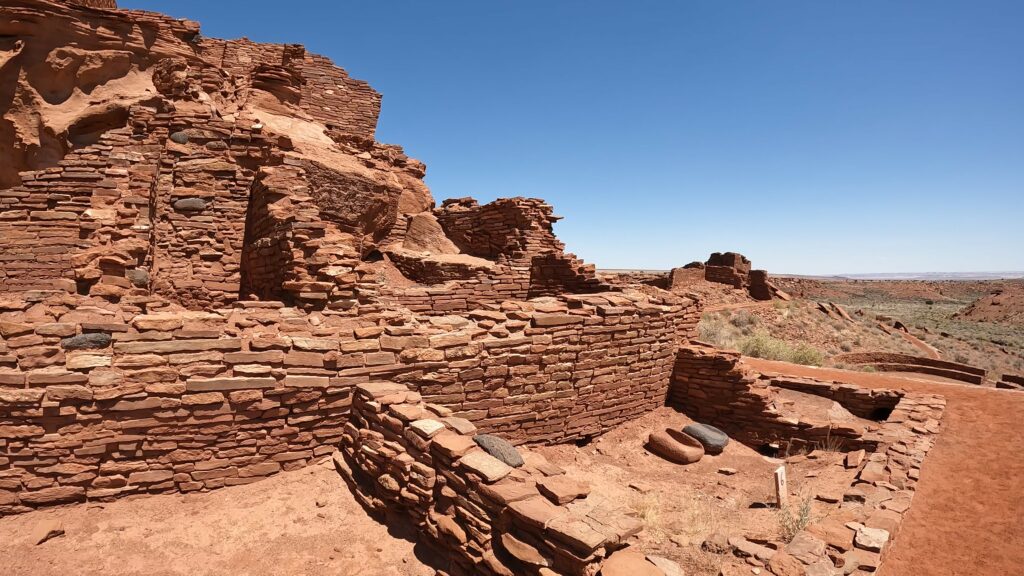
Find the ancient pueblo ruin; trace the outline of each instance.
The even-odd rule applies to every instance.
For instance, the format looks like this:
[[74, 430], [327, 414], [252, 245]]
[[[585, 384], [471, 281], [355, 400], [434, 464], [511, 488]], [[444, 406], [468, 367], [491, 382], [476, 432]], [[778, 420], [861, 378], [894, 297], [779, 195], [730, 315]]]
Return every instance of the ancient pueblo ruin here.
[[[704, 465], [713, 478], [747, 478], [764, 487], [766, 514], [811, 512], [788, 533], [765, 536], [717, 532], [680, 545], [714, 555], [720, 574], [865, 575], [881, 570], [913, 503], [923, 464], [942, 432], [943, 395], [760, 371], [737, 352], [699, 341], [697, 328], [705, 301], [687, 287], [695, 281], [724, 284], [755, 301], [789, 300], [789, 294], [739, 254], [725, 253], [665, 275], [602, 274], [566, 249], [552, 231], [559, 216], [541, 199], [517, 197], [481, 204], [469, 197], [437, 202], [423, 181], [425, 165], [373, 137], [382, 98], [371, 86], [301, 46], [206, 38], [196, 22], [116, 7], [114, 0], [5, 0], [0, 7], [0, 505], [3, 518], [132, 497], [227, 490], [314, 465], [333, 466], [369, 516], [414, 525], [418, 545], [435, 551], [440, 574], [610, 576], [683, 574], [680, 562], [650, 548], [670, 535], [647, 532], [643, 515], [620, 494], [645, 492], [642, 475], [606, 486], [555, 461], [546, 450], [577, 449], [610, 434], [630, 434], [648, 462], [681, 471]], [[723, 451], [742, 448], [764, 464], [758, 472], [715, 464]], [[653, 414], [670, 414], [684, 426], [635, 427]], [[809, 493], [791, 490], [797, 473], [803, 485], [828, 476], [828, 487]], [[823, 469], [803, 477], [797, 461]], [[896, 365], [903, 361], [872, 357], [862, 361]], [[38, 541], [60, 535], [49, 527]]]

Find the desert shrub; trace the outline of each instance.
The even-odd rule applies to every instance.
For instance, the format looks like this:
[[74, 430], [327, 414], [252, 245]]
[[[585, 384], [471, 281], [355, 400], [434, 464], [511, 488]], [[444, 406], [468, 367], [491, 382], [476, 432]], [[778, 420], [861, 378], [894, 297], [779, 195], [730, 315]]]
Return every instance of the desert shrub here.
[[820, 365], [824, 360], [823, 354], [816, 349], [804, 343], [800, 343], [794, 347], [780, 339], [773, 337], [762, 329], [740, 340], [737, 347], [742, 354], [757, 358], [790, 362], [808, 365]]
[[779, 530], [782, 540], [788, 543], [811, 522], [811, 497], [806, 497], [800, 501], [799, 506], [788, 506], [779, 510], [778, 515]]
[[742, 339], [739, 343], [739, 349], [742, 354], [753, 357], [774, 360], [788, 360], [791, 353], [789, 346], [783, 341], [771, 336], [766, 332], [762, 331], [758, 331], [753, 334]]
[[804, 343], [800, 343], [792, 350], [790, 361], [794, 363], [813, 366], [820, 366], [824, 360], [823, 354], [818, 350]]
[[745, 310], [740, 310], [729, 319], [729, 322], [734, 326], [738, 328], [742, 328], [756, 324], [758, 321], [758, 317]]
[[726, 332], [726, 326], [720, 317], [706, 317], [702, 318], [698, 326], [699, 336], [701, 340], [710, 343], [720, 343]]
[[844, 341], [840, 343], [839, 347], [841, 351], [846, 352], [851, 352], [853, 348], [853, 346], [850, 342], [846, 341]]

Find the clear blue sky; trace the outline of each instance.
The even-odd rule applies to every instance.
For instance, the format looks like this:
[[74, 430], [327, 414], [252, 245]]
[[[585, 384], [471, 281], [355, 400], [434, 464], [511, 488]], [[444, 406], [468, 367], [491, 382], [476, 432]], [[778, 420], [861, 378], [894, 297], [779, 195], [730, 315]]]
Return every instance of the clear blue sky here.
[[437, 199], [470, 195], [482, 200], [519, 195], [545, 197], [565, 219], [555, 228], [570, 250], [603, 268], [669, 268], [724, 250], [743, 251], [757, 266], [779, 273], [835, 273], [1024, 270], [1024, 2], [1019, 1], [666, 1], [662, 2], [532, 1], [344, 1], [118, 0], [122, 7], [150, 9], [200, 21], [205, 36], [299, 43], [328, 57], [384, 94], [378, 140], [401, 145], [428, 165], [427, 181]]

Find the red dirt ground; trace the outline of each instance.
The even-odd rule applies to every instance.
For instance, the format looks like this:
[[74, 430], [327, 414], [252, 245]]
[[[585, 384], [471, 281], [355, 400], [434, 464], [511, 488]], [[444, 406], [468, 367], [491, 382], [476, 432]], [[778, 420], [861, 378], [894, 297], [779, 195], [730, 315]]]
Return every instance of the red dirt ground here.
[[877, 374], [818, 368], [747, 358], [746, 364], [762, 372], [840, 380], [874, 388], [880, 387], [941, 394], [947, 399], [942, 432], [926, 460], [913, 504], [893, 547], [884, 560], [879, 576], [940, 576], [1015, 575], [1024, 572], [1024, 439], [1020, 427], [1024, 419], [1024, 393]]
[[[436, 572], [421, 562], [411, 541], [389, 533], [388, 527], [369, 517], [329, 462], [277, 475], [259, 482], [204, 493], [156, 495], [122, 499], [114, 502], [71, 505], [0, 518], [0, 573], [4, 576], [136, 575], [177, 576], [208, 574], [229, 574], [239, 576], [334, 574], [348, 576], [431, 576]], [[32, 532], [49, 519], [61, 522], [67, 534], [37, 545], [32, 540]]]
[[979, 321], [1000, 322], [1015, 324], [1024, 324], [1024, 283], [1007, 283], [991, 293], [978, 299], [958, 314], [962, 318]]

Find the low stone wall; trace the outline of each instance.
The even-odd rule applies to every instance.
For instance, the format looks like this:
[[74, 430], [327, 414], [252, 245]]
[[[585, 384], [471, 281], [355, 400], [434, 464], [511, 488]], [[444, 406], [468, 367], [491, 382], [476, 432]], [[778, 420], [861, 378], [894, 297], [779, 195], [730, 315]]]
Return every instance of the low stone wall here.
[[[828, 512], [816, 517], [781, 550], [765, 548], [765, 561], [775, 574], [868, 574], [879, 569], [911, 504], [923, 463], [939, 432], [946, 401], [941, 396], [886, 390], [863, 389], [849, 384], [792, 378], [767, 378], [744, 366], [736, 352], [718, 350], [699, 344], [681, 347], [669, 398], [670, 403], [679, 406], [695, 419], [715, 425], [741, 441], [756, 446], [769, 441], [792, 445], [804, 444], [813, 449], [834, 449], [837, 438], [846, 454], [846, 467], [858, 469], [855, 480], [849, 488], [839, 493], [821, 493], [814, 496]], [[782, 387], [832, 399], [862, 418], [886, 417], [876, 425], [856, 430], [782, 417], [774, 406], [773, 391]], [[748, 565], [726, 563], [722, 574], [738, 574], [750, 570]]]
[[730, 285], [737, 289], [744, 288], [747, 282], [747, 276], [739, 274], [734, 267], [709, 265], [704, 268], [705, 279], [710, 282]]
[[864, 390], [855, 390], [840, 384], [790, 379], [771, 379], [743, 366], [739, 352], [722, 350], [698, 342], [680, 347], [675, 364], [667, 402], [682, 409], [694, 419], [720, 428], [738, 440], [754, 447], [766, 445], [823, 447], [830, 444], [840, 444], [845, 451], [863, 448], [875, 450], [880, 442], [878, 436], [858, 423], [821, 420], [802, 420], [783, 413], [774, 402], [779, 388], [791, 389], [831, 398], [841, 404], [843, 400], [854, 401], [847, 409], [858, 415], [871, 415], [879, 408], [887, 410], [894, 407], [893, 399], [900, 396], [895, 392], [880, 393]]
[[674, 360], [683, 301], [665, 292], [660, 299], [636, 293], [603, 293], [538, 299], [523, 303], [506, 302], [499, 310], [480, 310], [466, 314], [471, 321], [447, 334], [430, 337], [431, 346], [444, 346], [443, 353], [423, 352], [422, 359], [447, 359], [448, 363], [417, 375], [415, 384], [426, 400], [451, 408], [486, 431], [499, 432], [517, 442], [558, 442], [596, 435], [664, 404]]
[[666, 290], [670, 288], [670, 271], [610, 271], [598, 270], [598, 277], [602, 280], [616, 286], [626, 286], [640, 284], [652, 286]]
[[[238, 315], [182, 312], [140, 314], [128, 319], [119, 311], [77, 307], [60, 314], [59, 320], [36, 317], [32, 323], [0, 322], [0, 460], [0, 514], [23, 512], [34, 507], [85, 500], [103, 500], [130, 494], [202, 490], [251, 482], [280, 471], [298, 468], [328, 454], [339, 437], [350, 403], [352, 381], [338, 375], [337, 364], [354, 362], [356, 356], [340, 354], [338, 338], [277, 310], [252, 309]], [[358, 354], [360, 365], [377, 361], [371, 356]]]
[[893, 410], [904, 396], [901, 392], [894, 390], [878, 390], [859, 387], [854, 385], [835, 382], [826, 382], [810, 379], [787, 377], [774, 377], [769, 380], [771, 386], [804, 392], [832, 399], [836, 401], [853, 414], [862, 418], [873, 420], [882, 420], [888, 417], [889, 413]]
[[360, 500], [372, 511], [403, 514], [416, 525], [419, 541], [438, 550], [450, 565], [441, 568], [451, 574], [508, 575], [514, 574], [591, 575], [598, 572], [603, 560], [613, 551], [628, 545], [630, 537], [641, 531], [642, 521], [598, 497], [587, 497], [589, 487], [569, 478], [539, 455], [522, 450], [523, 467], [513, 468], [479, 448], [473, 440], [474, 428], [468, 421], [450, 417], [450, 411], [440, 406], [422, 403], [419, 394], [395, 383], [373, 383], [357, 386], [350, 423], [346, 424], [341, 455], [334, 460]]
[[352, 386], [373, 380], [402, 378], [430, 400], [474, 421], [482, 430], [505, 433], [517, 442], [557, 442], [595, 435], [664, 403], [678, 332], [679, 301], [668, 295], [661, 302], [639, 292], [545, 298], [474, 311], [463, 316], [419, 317], [398, 311], [353, 318], [342, 311], [309, 313], [274, 302], [238, 302], [231, 308], [200, 312], [167, 309], [157, 298], [141, 297], [116, 304], [92, 297], [40, 292], [0, 301], [0, 514], [21, 512], [37, 506], [138, 493], [201, 490], [244, 482], [307, 463], [329, 452], [349, 409]]
[[983, 384], [987, 374], [986, 370], [968, 365], [949, 361], [898, 353], [882, 352], [845, 353], [833, 358], [833, 362], [863, 365], [869, 365], [881, 371], [915, 372], [940, 376], [973, 384]]
[[[911, 506], [924, 461], [938, 435], [946, 401], [940, 396], [925, 394], [907, 393], [900, 401], [887, 420], [877, 429], [878, 448], [874, 453], [851, 452], [845, 458], [846, 467], [858, 469], [854, 481], [844, 492], [815, 494], [820, 513], [781, 550], [766, 549], [768, 565], [774, 574], [870, 574], [878, 571], [898, 535], [903, 521]], [[737, 563], [722, 567], [722, 574], [736, 574], [749, 572], [750, 566]]]
[[748, 290], [752, 298], [763, 301], [772, 299], [772, 290], [768, 280], [768, 273], [764, 270], [751, 270], [749, 277], [750, 284]]

